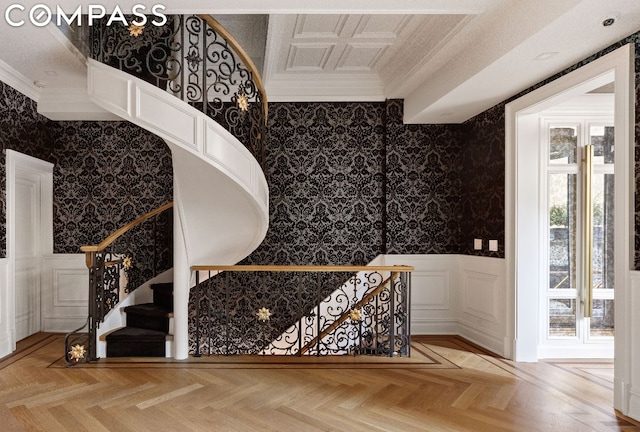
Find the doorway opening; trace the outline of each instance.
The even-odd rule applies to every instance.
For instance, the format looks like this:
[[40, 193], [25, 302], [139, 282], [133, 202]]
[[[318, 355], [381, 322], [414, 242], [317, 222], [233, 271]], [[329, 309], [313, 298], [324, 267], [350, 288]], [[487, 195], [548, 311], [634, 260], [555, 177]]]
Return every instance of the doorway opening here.
[[11, 344], [14, 351], [16, 342], [42, 329], [41, 302], [41, 278], [43, 263], [43, 255], [52, 253], [53, 247], [53, 207], [52, 203], [53, 191], [53, 164], [7, 149], [6, 154], [7, 219], [8, 297], [8, 315], [11, 326]]
[[[634, 44], [628, 44], [507, 104], [505, 111], [506, 126], [505, 239], [509, 314], [511, 358], [517, 361], [537, 361], [540, 356], [541, 287], [548, 279], [549, 265], [543, 248], [544, 230], [549, 223], [541, 221], [549, 216], [539, 210], [543, 206], [541, 157], [541, 136], [540, 113], [580, 95], [583, 95], [614, 82], [614, 116], [613, 129], [615, 148], [613, 159], [615, 174], [614, 190], [613, 279], [616, 303], [615, 312], [614, 360], [615, 364], [614, 391], [614, 407], [625, 413], [628, 409], [629, 392], [628, 388], [631, 377], [632, 354], [626, 341], [631, 327], [631, 312], [625, 305], [629, 298], [629, 279], [633, 256], [632, 249], [634, 188], [633, 111], [635, 82], [634, 61]], [[531, 137], [535, 137], [535, 145], [529, 145]]]

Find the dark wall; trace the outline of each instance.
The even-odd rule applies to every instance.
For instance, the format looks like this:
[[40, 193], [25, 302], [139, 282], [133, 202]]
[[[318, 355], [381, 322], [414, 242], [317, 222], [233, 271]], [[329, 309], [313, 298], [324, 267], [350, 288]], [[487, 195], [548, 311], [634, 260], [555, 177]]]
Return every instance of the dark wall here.
[[[461, 231], [460, 254], [504, 257], [505, 219], [505, 151], [504, 104], [490, 109], [475, 117], [463, 125], [463, 147], [461, 180], [462, 202], [463, 202], [460, 227]], [[473, 238], [483, 239], [483, 248], [479, 252], [473, 249]], [[488, 241], [493, 239], [498, 240], [498, 252], [488, 251]]]
[[52, 126], [55, 142], [52, 161], [55, 165], [54, 172], [54, 253], [78, 253], [81, 245], [99, 243], [109, 234], [128, 222], [172, 200], [172, 164], [170, 151], [162, 139], [128, 122], [55, 122]]
[[386, 140], [387, 146], [386, 171], [386, 202], [387, 252], [391, 254], [451, 254], [460, 252], [460, 226], [463, 206], [461, 189], [462, 159], [463, 148], [462, 144], [461, 127], [457, 125], [403, 125], [403, 109], [401, 100], [392, 100], [387, 102]]
[[6, 166], [5, 149], [12, 149], [54, 163], [54, 253], [80, 253], [80, 245], [98, 243], [120, 226], [172, 200], [172, 171], [171, 156], [168, 148], [162, 139], [134, 125], [124, 122], [54, 122], [38, 114], [36, 110], [36, 103], [4, 83], [0, 82], [0, 141], [3, 151], [0, 163], [0, 257], [6, 257]]
[[365, 264], [379, 254], [458, 253], [460, 246], [462, 144], [462, 127], [455, 125], [403, 125], [402, 100], [392, 100], [385, 103], [274, 103], [270, 105], [270, 117], [268, 131], [266, 172], [270, 188], [270, 225], [265, 242], [245, 261], [256, 264]]
[[45, 160], [50, 161], [53, 148], [53, 143], [50, 133], [49, 126], [52, 122], [41, 115], [37, 114], [35, 102], [4, 83], [0, 81], [0, 144], [2, 151], [0, 158], [0, 258], [6, 257], [6, 150], [10, 149]]
[[[461, 252], [467, 254], [477, 254], [472, 249], [472, 238], [499, 239], [499, 252], [493, 256], [504, 257], [504, 230], [505, 198], [504, 181], [505, 159], [505, 105], [510, 102], [629, 43], [635, 44], [636, 121], [635, 128], [635, 179], [636, 189], [640, 189], [640, 157], [639, 153], [640, 123], [640, 31], [583, 60], [555, 75], [544, 80], [465, 122], [463, 187], [464, 195], [464, 206], [462, 228], [462, 243]], [[635, 268], [640, 270], [640, 204], [636, 195], [635, 236]], [[482, 254], [491, 256], [486, 248]]]

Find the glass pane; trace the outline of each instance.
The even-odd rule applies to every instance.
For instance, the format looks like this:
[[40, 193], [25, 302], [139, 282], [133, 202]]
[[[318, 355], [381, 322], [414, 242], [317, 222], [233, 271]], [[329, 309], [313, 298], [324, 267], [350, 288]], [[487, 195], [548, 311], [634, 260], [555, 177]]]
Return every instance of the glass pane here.
[[549, 336], [564, 337], [574, 337], [577, 335], [576, 328], [576, 299], [553, 299], [549, 299]]
[[614, 300], [606, 300], [602, 299], [598, 300], [593, 299], [593, 310], [592, 317], [590, 321], [590, 336], [595, 337], [614, 337]]
[[577, 147], [577, 129], [574, 127], [554, 127], [550, 129], [550, 145], [549, 158], [551, 164], [571, 164], [576, 163]]
[[594, 164], [614, 164], [614, 127], [610, 126], [590, 126], [590, 142], [594, 147]]
[[549, 289], [576, 289], [576, 178], [576, 174], [558, 174], [550, 173], [548, 179], [549, 190], [548, 194], [549, 238]]
[[593, 199], [593, 285], [594, 289], [614, 289], [614, 224], [613, 214], [614, 202], [614, 174], [594, 174], [592, 183]]

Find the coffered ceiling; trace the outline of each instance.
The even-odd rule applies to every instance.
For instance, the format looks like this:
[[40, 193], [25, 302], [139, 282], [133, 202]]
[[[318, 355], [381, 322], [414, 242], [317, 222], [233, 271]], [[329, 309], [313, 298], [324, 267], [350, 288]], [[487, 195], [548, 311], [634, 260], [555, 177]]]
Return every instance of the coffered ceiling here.
[[271, 15], [269, 25], [266, 67], [264, 73], [270, 99], [283, 101], [308, 100], [324, 101], [341, 100], [385, 100], [385, 83], [410, 75], [413, 67], [426, 57], [443, 47], [451, 34], [471, 18], [467, 15], [398, 15], [346, 14], [324, 15], [301, 14], [297, 15]]
[[[167, 13], [208, 13], [234, 24], [233, 33], [256, 48], [256, 57], [264, 56], [263, 78], [269, 101], [378, 101], [390, 98], [404, 98], [405, 123], [455, 123], [462, 122], [640, 29], [640, 0], [325, 0], [318, 2], [303, 0], [196, 0], [134, 1], [100, 0], [108, 11], [118, 4], [125, 12], [133, 3], [165, 4]], [[89, 106], [76, 103], [86, 86], [83, 61], [63, 39], [54, 35], [57, 29], [31, 27], [11, 28], [1, 21], [0, 78], [39, 101], [39, 110], [52, 109], [51, 118], [74, 118], [90, 111]], [[72, 10], [77, 7], [77, 0], [30, 0], [22, 3], [27, 10], [34, 4], [43, 3]], [[264, 28], [264, 16], [268, 15], [267, 31], [257, 31], [249, 15], [259, 15]], [[614, 25], [603, 26], [605, 18], [614, 18]], [[266, 37], [264, 53], [258, 40]]]

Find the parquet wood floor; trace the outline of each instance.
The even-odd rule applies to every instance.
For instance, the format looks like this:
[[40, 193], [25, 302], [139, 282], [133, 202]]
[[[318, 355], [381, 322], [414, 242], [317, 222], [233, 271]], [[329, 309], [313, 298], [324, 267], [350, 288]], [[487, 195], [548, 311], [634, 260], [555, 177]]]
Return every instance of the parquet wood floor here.
[[259, 359], [202, 358], [197, 361], [179, 362], [162, 360], [129, 362], [112, 359], [81, 367], [65, 368], [61, 361], [63, 344], [61, 335], [37, 334], [21, 342], [15, 354], [0, 360], [0, 431], [380, 431], [640, 431], [640, 423], [619, 415], [611, 408], [613, 368], [611, 360], [557, 360], [528, 364], [514, 363], [496, 357], [457, 337], [416, 337], [413, 342], [412, 358], [393, 363], [361, 357], [341, 360], [316, 359], [299, 362]]

